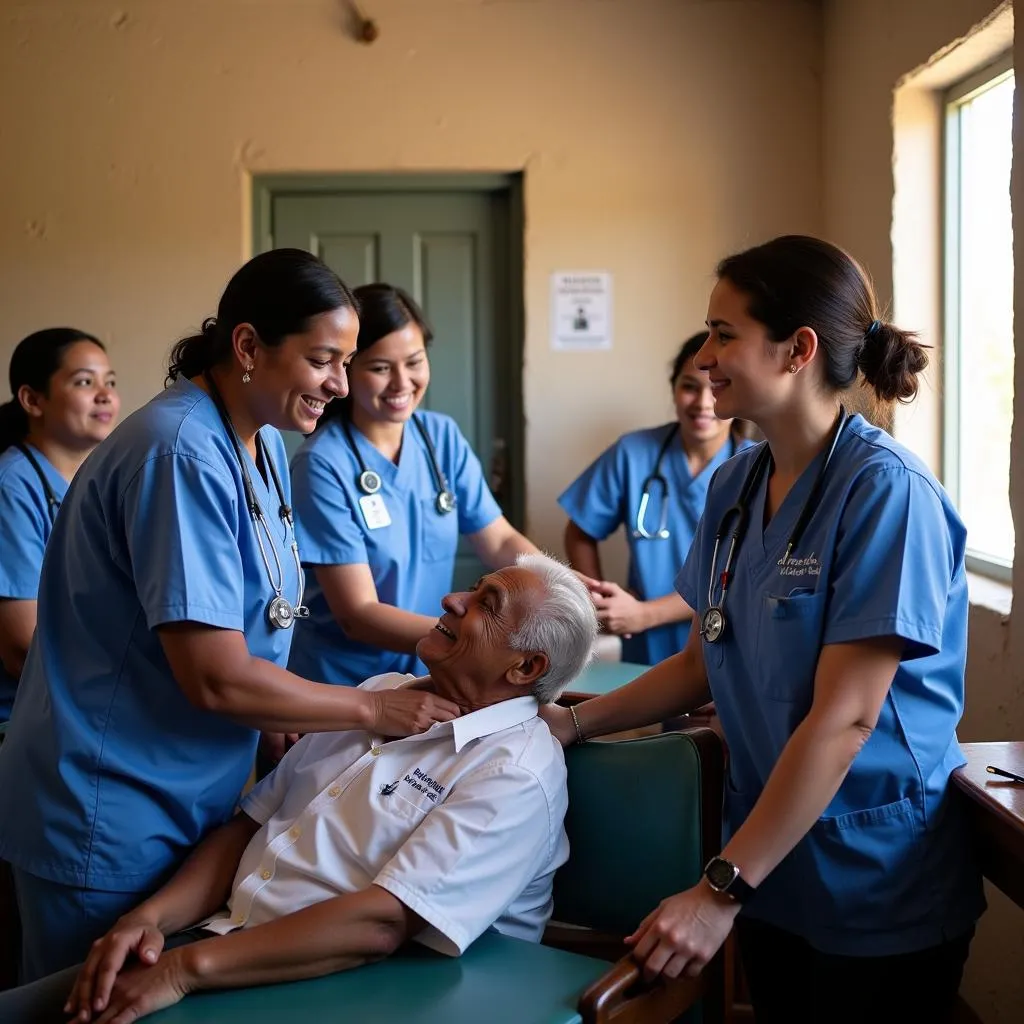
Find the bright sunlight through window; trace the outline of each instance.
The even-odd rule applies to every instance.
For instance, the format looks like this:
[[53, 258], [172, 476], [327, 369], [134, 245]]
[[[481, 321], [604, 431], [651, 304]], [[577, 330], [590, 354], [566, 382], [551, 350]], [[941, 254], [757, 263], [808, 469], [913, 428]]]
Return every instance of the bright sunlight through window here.
[[945, 396], [944, 469], [946, 485], [968, 528], [968, 568], [1009, 580], [1014, 548], [1014, 532], [1009, 503], [1010, 444], [1013, 397], [1013, 260], [1010, 191], [1014, 78], [1012, 66], [1008, 59], [955, 86], [947, 95], [945, 269]]

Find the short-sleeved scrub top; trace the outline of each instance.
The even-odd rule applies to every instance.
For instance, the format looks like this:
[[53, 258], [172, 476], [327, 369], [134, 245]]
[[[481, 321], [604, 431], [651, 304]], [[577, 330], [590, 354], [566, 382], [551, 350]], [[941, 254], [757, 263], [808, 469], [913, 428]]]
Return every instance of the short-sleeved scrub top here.
[[[456, 498], [456, 511], [442, 515], [436, 510], [437, 488], [427, 447], [415, 426], [407, 423], [397, 464], [383, 456], [352, 423], [348, 428], [366, 467], [381, 476], [382, 488], [367, 502], [357, 483], [361, 468], [340, 420], [329, 421], [301, 446], [292, 461], [293, 501], [303, 562], [310, 569], [318, 566], [368, 564], [380, 601], [407, 611], [430, 616], [441, 615], [441, 599], [450, 591], [460, 535], [476, 533], [501, 517], [501, 510], [488, 488], [480, 462], [453, 419], [437, 412], [416, 413], [434, 446], [439, 464]], [[313, 681], [353, 685], [384, 672], [423, 674], [427, 670], [415, 656], [386, 650], [350, 639], [335, 621], [313, 571], [309, 572], [307, 595], [310, 617], [297, 623], [289, 669]]]
[[[43, 474], [54, 498], [61, 502], [68, 487], [67, 482], [39, 450], [27, 445], [39, 468], [38, 473], [30, 460], [19, 448], [11, 446], [0, 457], [0, 599], [36, 600], [44, 552], [55, 520], [55, 510], [51, 508], [44, 485], [39, 472]], [[8, 722], [19, 680], [0, 667], [0, 722]]]
[[[161, 882], [209, 830], [230, 818], [253, 765], [257, 732], [190, 703], [173, 677], [156, 631], [159, 626], [186, 621], [243, 632], [250, 654], [285, 666], [292, 632], [271, 628], [265, 611], [273, 595], [248, 512], [239, 463], [212, 399], [201, 389], [182, 378], [126, 420], [92, 454], [70, 485], [48, 546], [40, 581], [37, 631], [21, 679], [8, 738], [0, 750], [0, 856], [34, 875], [66, 885], [119, 892], [145, 892]], [[284, 572], [284, 595], [294, 601], [298, 580], [276, 494], [250, 459], [249, 470]], [[260, 433], [287, 489], [286, 454], [280, 434], [267, 427]]]
[[[641, 600], [652, 600], [674, 593], [674, 580], [686, 558], [706, 500], [708, 485], [717, 468], [751, 442], [730, 437], [711, 461], [696, 476], [692, 475], [678, 433], [677, 422], [627, 433], [605, 451], [558, 497], [559, 506], [584, 533], [601, 542], [624, 525], [629, 552], [628, 589]], [[653, 665], [684, 649], [689, 633], [690, 622], [677, 622], [659, 626], [622, 640], [622, 661]], [[646, 482], [655, 469], [659, 454], [670, 433], [675, 435], [658, 467], [667, 484], [667, 494], [657, 483], [648, 486], [649, 498], [643, 526], [652, 535], [658, 528], [664, 514], [669, 536], [660, 540], [635, 536], [637, 517]]]
[[[702, 640], [708, 679], [730, 753], [725, 810], [725, 840], [745, 821], [787, 742], [810, 708], [821, 646], [899, 636], [906, 646], [877, 724], [823, 815], [759, 888], [743, 912], [801, 936], [822, 952], [843, 955], [894, 955], [928, 948], [967, 933], [984, 907], [981, 883], [958, 803], [950, 797], [950, 774], [965, 761], [954, 734], [963, 710], [968, 604], [965, 558], [966, 530], [948, 497], [920, 460], [858, 414], [850, 418], [839, 438], [811, 518], [788, 562], [783, 561], [786, 544], [827, 456], [824, 451], [803, 473], [764, 529], [766, 478], [751, 496], [749, 526], [738, 552], [725, 604], [726, 630], [717, 644]], [[712, 483], [703, 520], [678, 581], [680, 595], [700, 613], [708, 609], [708, 576], [725, 568], [721, 549], [717, 567], [711, 564], [715, 533], [727, 508], [736, 503], [759, 449], [744, 452], [721, 468]]]

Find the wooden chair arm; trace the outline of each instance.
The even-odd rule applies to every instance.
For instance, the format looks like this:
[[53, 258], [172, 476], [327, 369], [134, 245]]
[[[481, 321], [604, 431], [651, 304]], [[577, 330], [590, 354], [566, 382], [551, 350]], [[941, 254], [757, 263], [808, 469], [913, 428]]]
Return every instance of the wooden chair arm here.
[[703, 978], [660, 979], [649, 985], [643, 982], [639, 967], [630, 955], [620, 960], [582, 994], [578, 1006], [584, 1024], [661, 1024], [673, 1021], [701, 998], [704, 988]]

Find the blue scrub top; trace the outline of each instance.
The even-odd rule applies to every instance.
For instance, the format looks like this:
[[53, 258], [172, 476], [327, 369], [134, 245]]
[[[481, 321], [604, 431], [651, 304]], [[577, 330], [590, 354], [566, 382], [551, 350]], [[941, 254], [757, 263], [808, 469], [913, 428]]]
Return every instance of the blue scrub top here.
[[[921, 461], [859, 415], [851, 417], [836, 446], [815, 511], [787, 566], [781, 565], [786, 543], [826, 457], [824, 452], [806, 469], [764, 530], [766, 479], [751, 498], [749, 527], [738, 552], [725, 604], [726, 632], [717, 644], [702, 643], [706, 670], [730, 754], [726, 803], [725, 840], [745, 821], [790, 736], [809, 710], [821, 646], [898, 635], [906, 647], [876, 727], [823, 816], [761, 886], [743, 912], [800, 935], [826, 954], [891, 955], [923, 949], [966, 933], [984, 908], [981, 883], [958, 802], [950, 798], [950, 774], [964, 762], [955, 733], [964, 705], [968, 602], [964, 557], [966, 530], [948, 497]], [[708, 579], [724, 569], [724, 552], [712, 568], [713, 539], [726, 509], [736, 502], [760, 446], [725, 465], [715, 477], [691, 552], [677, 582], [682, 597], [701, 613], [708, 607]]]
[[[0, 455], [0, 599], [36, 600], [43, 554], [53, 526], [53, 520], [42, 482], [28, 458], [17, 448], [12, 446]], [[68, 486], [67, 482], [39, 450], [30, 447], [55, 497], [62, 501]], [[18, 681], [0, 666], [0, 723], [9, 719]]]
[[[303, 562], [307, 566], [369, 564], [380, 602], [430, 617], [441, 614], [441, 600], [451, 589], [459, 535], [477, 533], [503, 514], [486, 484], [480, 462], [452, 418], [433, 412], [416, 413], [434, 444], [440, 464], [457, 499], [457, 511], [443, 516], [436, 510], [437, 487], [424, 441], [413, 425], [407, 423], [397, 464], [384, 457], [353, 424], [351, 434], [366, 466], [380, 475], [383, 484], [379, 493], [392, 523], [371, 530], [358, 500], [364, 496], [355, 482], [361, 470], [339, 419], [327, 423], [302, 445], [292, 460], [293, 501]], [[307, 602], [311, 617], [297, 622], [289, 669], [309, 680], [356, 686], [373, 675], [389, 672], [425, 674], [426, 669], [414, 654], [397, 653], [348, 639], [331, 613], [314, 573], [308, 572]]]
[[[192, 705], [174, 680], [155, 629], [162, 624], [187, 621], [243, 632], [251, 654], [285, 666], [292, 632], [271, 629], [265, 614], [272, 592], [245, 503], [242, 474], [214, 403], [200, 388], [181, 379], [118, 426], [81, 467], [67, 493], [47, 548], [40, 581], [37, 631], [23, 673], [6, 742], [0, 748], [0, 857], [27, 871], [58, 883], [124, 892], [143, 892], [162, 882], [206, 832], [230, 818], [253, 764], [257, 732]], [[250, 461], [250, 472], [285, 574], [284, 595], [294, 601], [297, 579], [275, 493]], [[280, 434], [265, 427], [261, 432], [287, 489], [286, 455]]]
[[[684, 449], [677, 436], [661, 462], [660, 472], [668, 483], [668, 538], [651, 540], [633, 536], [645, 481], [652, 472], [667, 434], [678, 426], [672, 423], [625, 434], [597, 458], [557, 499], [560, 506], [582, 531], [601, 542], [623, 524], [630, 553], [627, 588], [642, 600], [654, 600], [674, 592], [674, 579], [685, 560], [704, 507], [710, 480], [719, 466], [752, 442], [731, 438], [695, 478], [691, 474]], [[680, 651], [686, 645], [690, 622], [677, 622], [657, 627], [622, 640], [622, 660], [642, 664], [655, 664]], [[663, 490], [657, 483], [650, 487], [644, 526], [650, 534], [657, 530], [662, 514]]]

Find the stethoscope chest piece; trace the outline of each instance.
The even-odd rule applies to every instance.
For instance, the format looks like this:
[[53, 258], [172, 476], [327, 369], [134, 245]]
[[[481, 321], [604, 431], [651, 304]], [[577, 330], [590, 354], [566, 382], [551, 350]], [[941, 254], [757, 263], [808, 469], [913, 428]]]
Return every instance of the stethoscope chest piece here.
[[457, 503], [455, 496], [449, 489], [441, 489], [436, 496], [436, 507], [439, 514], [446, 515], [455, 511]]
[[295, 617], [294, 610], [290, 602], [285, 598], [277, 596], [268, 604], [267, 613], [270, 624], [277, 629], [288, 629], [292, 627]]
[[298, 608], [282, 596], [277, 596], [268, 605], [267, 614], [270, 624], [275, 628], [284, 630], [292, 627], [296, 619], [307, 618], [309, 614], [308, 609], [300, 604]]
[[369, 495], [375, 494], [381, 489], [382, 483], [380, 475], [373, 470], [365, 469], [359, 474], [357, 482], [358, 486], [363, 493]]
[[711, 606], [701, 616], [700, 634], [705, 641], [711, 643], [717, 642], [724, 633], [726, 622], [723, 610], [718, 606]]

